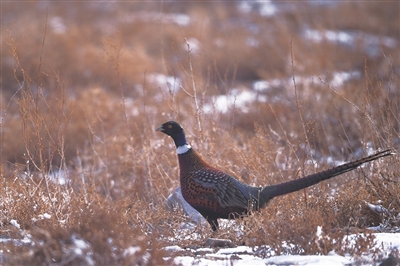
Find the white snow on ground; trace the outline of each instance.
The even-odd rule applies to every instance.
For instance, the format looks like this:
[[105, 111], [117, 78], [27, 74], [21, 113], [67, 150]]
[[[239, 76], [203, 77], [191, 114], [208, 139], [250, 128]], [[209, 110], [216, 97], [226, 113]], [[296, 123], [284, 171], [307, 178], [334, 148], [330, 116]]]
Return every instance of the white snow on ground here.
[[238, 8], [241, 12], [248, 13], [252, 11], [254, 9], [258, 10], [259, 14], [267, 17], [275, 15], [278, 11], [278, 9], [273, 3], [271, 0], [257, 0], [253, 1], [242, 1], [238, 4]]
[[[226, 113], [233, 108], [237, 108], [244, 113], [248, 112], [252, 103], [256, 101], [261, 102], [275, 102], [284, 100], [281, 95], [273, 96], [264, 95], [275, 88], [283, 88], [287, 91], [294, 90], [293, 77], [281, 79], [261, 80], [254, 81], [250, 89], [245, 87], [231, 89], [227, 94], [210, 97], [203, 106], [203, 113], [214, 113], [212, 112]], [[347, 82], [361, 77], [360, 71], [343, 72], [334, 72], [329, 75], [311, 76], [307, 76], [295, 75], [296, 86], [302, 86], [302, 93], [313, 93], [315, 92], [307, 89], [316, 84], [327, 84], [335, 89], [341, 87]], [[146, 81], [160, 88], [164, 92], [155, 95], [155, 101], [163, 101], [166, 93], [170, 93], [175, 94], [180, 90], [182, 82], [180, 78], [165, 75], [157, 73], [146, 74]], [[138, 115], [138, 111], [133, 100], [125, 99], [128, 110], [131, 110], [133, 116]], [[192, 50], [196, 52], [199, 48], [194, 38], [189, 41]], [[313, 97], [317, 97], [314, 93]]]
[[305, 38], [306, 38], [319, 43], [325, 40], [332, 42], [338, 42], [347, 44], [351, 45], [357, 40], [363, 40], [367, 45], [371, 45], [376, 46], [383, 45], [394, 49], [397, 45], [397, 40], [393, 38], [389, 37], [382, 37], [370, 34], [360, 32], [356, 32], [334, 31], [330, 30], [322, 31], [310, 29], [306, 29], [303, 34]]
[[396, 249], [400, 251], [400, 233], [377, 233], [375, 234], [377, 245], [376, 243], [376, 247], [385, 249], [386, 250], [391, 250]]
[[182, 45], [185, 50], [189, 49], [190, 53], [199, 54], [201, 50], [200, 49], [200, 41], [197, 39], [192, 37], [187, 39], [187, 42]]
[[[360, 72], [356, 71], [350, 72], [335, 72], [330, 75], [329, 79], [326, 75], [316, 76], [295, 76], [295, 81], [297, 86], [300, 85], [307, 87], [313, 84], [320, 82], [320, 79], [325, 82], [334, 87], [338, 87], [343, 85], [344, 83], [353, 79], [357, 79], [361, 77]], [[292, 77], [285, 79], [259, 80], [253, 83], [253, 90], [262, 92], [267, 91], [275, 87], [281, 87], [290, 88], [294, 86]]]
[[20, 225], [19, 224], [16, 220], [12, 219], [11, 221], [10, 219], [10, 224], [19, 229], [20, 229]]
[[146, 82], [148, 82], [160, 87], [161, 88], [167, 91], [171, 91], [173, 93], [177, 92], [180, 88], [181, 82], [179, 78], [172, 76], [167, 76], [162, 74], [156, 73], [151, 73], [153, 74], [148, 74], [146, 77]]
[[67, 26], [66, 26], [62, 17], [55, 16], [50, 19], [49, 24], [52, 30], [57, 34], [63, 34], [67, 32]]
[[141, 248], [136, 246], [134, 247], [130, 247], [126, 249], [123, 253], [123, 256], [130, 256], [135, 254], [135, 253], [140, 251], [141, 249]]
[[266, 97], [256, 92], [249, 90], [245, 90], [233, 89], [226, 95], [222, 95], [216, 96], [211, 99], [212, 104], [204, 104], [203, 109], [204, 113], [212, 113], [215, 111], [219, 112], [224, 113], [228, 112], [233, 106], [239, 109], [244, 113], [248, 112], [250, 104], [256, 100], [266, 102]]
[[[373, 251], [364, 254], [360, 257], [356, 257], [351, 254], [347, 254], [343, 256], [337, 254], [333, 251], [329, 252], [328, 255], [285, 255], [265, 257], [258, 256], [257, 247], [241, 246], [233, 248], [186, 248], [176, 245], [172, 246], [166, 246], [162, 248], [166, 253], [165, 260], [174, 257], [174, 263], [185, 266], [193, 265], [204, 266], [208, 265], [213, 266], [220, 266], [231, 265], [235, 266], [266, 265], [324, 265], [339, 266], [357, 263], [362, 260], [363, 265], [370, 265], [381, 262], [373, 258]], [[387, 258], [391, 252], [394, 253], [400, 251], [400, 233], [397, 229], [397, 233], [374, 233], [375, 239], [375, 246], [371, 250], [378, 250], [383, 259]], [[92, 252], [92, 248], [89, 242], [79, 236], [71, 235], [71, 244], [64, 249], [65, 253], [75, 257], [79, 257], [85, 261], [86, 265], [95, 265]], [[0, 238], [0, 243], [12, 241], [16, 246], [33, 244], [32, 238], [28, 233], [23, 239]], [[123, 252], [123, 256], [134, 256], [142, 248], [135, 246], [130, 246]], [[343, 242], [350, 247], [355, 244], [358, 234], [353, 234], [344, 237]], [[4, 256], [7, 250], [2, 249], [0, 244], [0, 262], [6, 259]], [[10, 223], [17, 227], [19, 222], [10, 219]], [[144, 255], [143, 260], [148, 260], [148, 255]], [[112, 245], [112, 240], [108, 244]], [[271, 254], [275, 254], [271, 249]], [[269, 247], [261, 247], [264, 249]], [[179, 232], [177, 234], [179, 238]]]
[[263, 261], [265, 264], [287, 265], [314, 265], [319, 266], [323, 265], [327, 266], [330, 265], [334, 266], [339, 265], [346, 265], [350, 264], [351, 260], [342, 256], [336, 255], [329, 255], [325, 256], [313, 255], [304, 256], [298, 255], [286, 255], [282, 256], [272, 257]]
[[126, 23], [131, 23], [136, 21], [145, 22], [161, 22], [169, 24], [176, 24], [180, 26], [185, 26], [189, 25], [190, 21], [190, 17], [188, 15], [180, 13], [170, 13], [152, 12], [145, 11], [141, 12], [138, 12], [134, 13], [129, 16], [127, 16], [123, 17]]
[[375, 35], [362, 32], [358, 32], [350, 31], [352, 32], [327, 30], [323, 31], [311, 29], [307, 29], [303, 31], [303, 36], [308, 39], [316, 43], [326, 41], [334, 43], [339, 43], [350, 47], [357, 48], [359, 44], [368, 54], [373, 55], [381, 52], [381, 46], [385, 46], [390, 48], [394, 48], [398, 45], [398, 41], [395, 38], [384, 36], [383, 37]]
[[[270, 101], [268, 102], [282, 101], [283, 99], [279, 96], [274, 99], [262, 94], [274, 88], [285, 88], [288, 90], [294, 88], [293, 77], [285, 79], [259, 80], [254, 82], [251, 89], [242, 88], [240, 89], [235, 88], [231, 90], [225, 95], [212, 96], [210, 102], [203, 105], [203, 111], [206, 113], [212, 113], [216, 111], [222, 113], [226, 113], [233, 108], [239, 109], [244, 113], [248, 112], [251, 103], [255, 101], [263, 102]], [[357, 71], [351, 72], [334, 72], [328, 78], [326, 75], [316, 76], [295, 76], [296, 86], [303, 86], [303, 92], [307, 92], [307, 88], [314, 84], [322, 84], [320, 80], [335, 88], [342, 86], [346, 82], [351, 80], [360, 78], [361, 74]]]
[[[197, 265], [201, 266], [206, 265], [215, 266], [232, 265], [236, 266], [263, 265], [326, 265], [337, 266], [348, 265], [354, 262], [356, 260], [351, 255], [341, 256], [332, 252], [327, 255], [288, 255], [274, 256], [267, 258], [262, 258], [257, 256], [251, 247], [243, 246], [239, 246], [235, 248], [224, 248], [214, 252], [212, 248], [207, 249], [203, 248], [200, 250], [206, 253], [206, 254], [191, 256], [177, 256], [174, 260], [175, 263], [184, 265]], [[382, 251], [385, 259], [392, 250], [400, 250], [400, 233], [375, 233], [376, 247]], [[165, 250], [172, 252], [181, 252], [183, 249], [178, 246], [172, 246], [170, 247], [166, 247]], [[368, 261], [371, 265], [373, 261], [372, 254], [366, 254], [363, 257], [363, 261]], [[194, 254], [201, 249], [192, 250]], [[357, 236], [351, 234], [350, 238]]]

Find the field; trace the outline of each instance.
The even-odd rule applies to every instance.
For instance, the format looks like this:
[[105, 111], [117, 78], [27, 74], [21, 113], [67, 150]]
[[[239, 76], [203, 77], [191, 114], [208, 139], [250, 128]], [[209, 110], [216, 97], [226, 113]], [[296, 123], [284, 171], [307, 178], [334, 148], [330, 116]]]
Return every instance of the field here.
[[[170, 119], [183, 124], [189, 142], [205, 160], [248, 184], [263, 186], [291, 180], [369, 155], [378, 150], [391, 149], [397, 154], [367, 164], [353, 171], [304, 190], [274, 199], [262, 211], [242, 220], [225, 222], [214, 237], [229, 239], [236, 246], [245, 246], [247, 250], [230, 253], [229, 260], [214, 258], [216, 265], [233, 265], [247, 254], [265, 261], [283, 255], [322, 255], [333, 254], [349, 259], [353, 265], [376, 265], [389, 256], [399, 259], [400, 242], [400, 78], [400, 2], [361, 1], [313, 2], [260, 1], [214, 2], [74, 2], [15, 1], [1, 3], [1, 35], [0, 260], [0, 265], [197, 265], [205, 265], [202, 254], [217, 253], [220, 249], [201, 250], [212, 233], [208, 224], [196, 224], [178, 208], [172, 212], [166, 205], [166, 199], [179, 185], [179, 173], [175, 148], [171, 139], [154, 129]], [[390, 246], [379, 246], [379, 232], [399, 239]]]

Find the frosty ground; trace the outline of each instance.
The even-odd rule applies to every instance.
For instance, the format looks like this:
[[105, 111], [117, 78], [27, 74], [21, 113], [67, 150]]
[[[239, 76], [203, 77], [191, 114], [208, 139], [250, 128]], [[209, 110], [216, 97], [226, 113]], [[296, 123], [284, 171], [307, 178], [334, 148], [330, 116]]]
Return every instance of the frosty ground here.
[[[166, 253], [164, 260], [173, 264], [187, 266], [191, 265], [206, 266], [221, 266], [225, 265], [246, 266], [252, 265], [256, 266], [260, 265], [327, 265], [331, 266], [354, 265], [377, 265], [389, 257], [390, 254], [398, 254], [400, 247], [400, 233], [372, 233], [375, 237], [375, 249], [360, 256], [352, 256], [352, 254], [348, 254], [341, 256], [332, 251], [325, 255], [293, 255], [265, 256], [268, 251], [268, 247], [263, 246], [259, 247], [239, 246], [231, 248], [188, 247], [181, 247], [176, 245], [161, 247]], [[70, 254], [73, 259], [80, 258], [85, 263], [82, 265], [95, 265], [90, 252], [90, 244], [83, 240], [72, 237], [73, 243]], [[10, 241], [14, 241], [14, 245], [29, 245], [32, 243], [28, 235], [27, 237], [21, 240], [14, 240], [4, 238], [0, 239], [0, 243], [4, 243]], [[134, 256], [137, 252], [141, 251], [141, 247], [129, 247], [124, 252], [124, 256]], [[0, 256], [0, 264], [4, 263], [3, 253], [6, 251], [1, 249]], [[145, 251], [143, 255], [143, 261], [147, 260], [149, 251]], [[348, 235], [350, 239], [356, 235]], [[19, 226], [15, 221], [13, 226]]]
[[[353, 257], [350, 253], [343, 256], [337, 255], [333, 250], [327, 255], [287, 255], [273, 256], [265, 258], [260, 257], [258, 253], [259, 247], [253, 248], [245, 246], [240, 246], [233, 248], [223, 248], [218, 250], [211, 248], [201, 248], [197, 249], [183, 248], [176, 246], [171, 246], [163, 248], [173, 254], [180, 254], [174, 260], [175, 263], [185, 265], [233, 265], [237, 266], [242, 265], [326, 265], [338, 266], [345, 265], [372, 265], [380, 261], [375, 261], [372, 252], [364, 254], [362, 257]], [[376, 238], [376, 243], [375, 247], [385, 254], [385, 259], [391, 251], [400, 250], [400, 233], [373, 233]], [[266, 250], [266, 247], [261, 248]]]
[[225, 224], [215, 237], [231, 240], [235, 247], [207, 247], [204, 242], [212, 235], [208, 225], [192, 227], [180, 226], [191, 220], [180, 212], [170, 212], [165, 206], [166, 199], [179, 185], [179, 169], [173, 142], [153, 130], [163, 122], [174, 119], [184, 126], [189, 142], [209, 163], [251, 185], [264, 186], [296, 179], [384, 149], [398, 150], [400, 146], [400, 103], [399, 22], [398, 3], [393, 1], [113, 1], [98, 3], [91, 1], [3, 1], [1, 7], [1, 25], [0, 170], [0, 265], [258, 265], [272, 264], [327, 265], [377, 265], [391, 255], [398, 257], [400, 216], [399, 156], [395, 155], [369, 164], [311, 188], [275, 199], [261, 212], [246, 218], [244, 231], [240, 221]]

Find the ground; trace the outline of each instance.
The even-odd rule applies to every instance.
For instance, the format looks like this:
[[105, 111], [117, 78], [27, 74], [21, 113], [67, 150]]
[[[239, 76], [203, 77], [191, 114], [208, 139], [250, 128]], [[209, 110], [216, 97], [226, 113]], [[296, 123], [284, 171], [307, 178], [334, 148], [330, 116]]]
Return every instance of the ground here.
[[[158, 2], [28, 2], [8, 1], [1, 4], [0, 191], [0, 265], [51, 264], [82, 265], [192, 265], [273, 263], [377, 265], [390, 256], [399, 258], [400, 166], [398, 151], [400, 146], [400, 61], [400, 27], [399, 2], [333, 1], [316, 1]], [[222, 222], [221, 230], [213, 236], [207, 224], [196, 224], [180, 210], [167, 207], [166, 200], [179, 185], [179, 172], [175, 150], [172, 140], [154, 129], [168, 120], [177, 120], [185, 129], [188, 141], [206, 161], [246, 183], [259, 186], [274, 184], [298, 178], [386, 149], [392, 149], [397, 154], [364, 165], [353, 171], [304, 190], [274, 199], [261, 212], [236, 222]], [[230, 239], [235, 249], [204, 247], [209, 237]]]

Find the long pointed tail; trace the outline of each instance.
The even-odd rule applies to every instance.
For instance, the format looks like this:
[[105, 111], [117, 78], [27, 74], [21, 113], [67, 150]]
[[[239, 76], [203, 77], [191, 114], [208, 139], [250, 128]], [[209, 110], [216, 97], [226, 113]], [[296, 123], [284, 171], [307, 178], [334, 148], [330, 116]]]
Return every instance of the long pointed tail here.
[[312, 174], [302, 178], [271, 186], [267, 186], [261, 191], [260, 196], [259, 206], [262, 207], [266, 205], [271, 198], [282, 195], [297, 191], [311, 186], [316, 184], [320, 182], [353, 170], [364, 163], [376, 160], [376, 159], [395, 154], [390, 150], [384, 150], [386, 151], [379, 152], [373, 155], [354, 161], [314, 174]]

